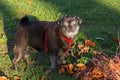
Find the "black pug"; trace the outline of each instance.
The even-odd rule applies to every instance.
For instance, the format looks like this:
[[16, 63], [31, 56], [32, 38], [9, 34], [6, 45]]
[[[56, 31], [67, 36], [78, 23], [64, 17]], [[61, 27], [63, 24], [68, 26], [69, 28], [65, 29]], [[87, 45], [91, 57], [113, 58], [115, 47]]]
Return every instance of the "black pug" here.
[[52, 70], [53, 69], [57, 67], [57, 56], [62, 49], [62, 51], [65, 55], [66, 54], [69, 48], [70, 48], [76, 34], [78, 33], [82, 20], [75, 16], [64, 16], [60, 18], [56, 21], [55, 22], [41, 21], [29, 21], [28, 17], [26, 16], [25, 16], [20, 20], [15, 36], [15, 46], [14, 48], [15, 56], [13, 60], [13, 62], [15, 70], [17, 70], [19, 69], [18, 62], [23, 58], [28, 66], [30, 65], [29, 56], [31, 51], [35, 50], [40, 52], [41, 51], [45, 51], [50, 57], [51, 62], [52, 66]]

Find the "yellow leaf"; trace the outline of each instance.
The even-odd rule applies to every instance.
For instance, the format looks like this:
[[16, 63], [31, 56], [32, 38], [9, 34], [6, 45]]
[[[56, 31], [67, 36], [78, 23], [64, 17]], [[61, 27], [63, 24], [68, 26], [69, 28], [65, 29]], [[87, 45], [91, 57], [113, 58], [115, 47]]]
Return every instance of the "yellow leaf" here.
[[78, 70], [85, 70], [86, 69], [86, 65], [82, 63], [78, 63], [76, 66], [78, 67]]
[[45, 80], [45, 76], [43, 76], [42, 75], [41, 80]]

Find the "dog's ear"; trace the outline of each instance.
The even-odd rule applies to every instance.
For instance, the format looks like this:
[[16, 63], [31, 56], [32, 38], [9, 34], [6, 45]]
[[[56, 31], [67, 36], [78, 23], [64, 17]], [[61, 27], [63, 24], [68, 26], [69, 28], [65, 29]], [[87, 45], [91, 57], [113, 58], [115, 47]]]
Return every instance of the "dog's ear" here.
[[66, 15], [65, 15], [61, 17], [57, 20], [57, 24], [60, 25], [61, 25], [62, 22]]
[[82, 23], [82, 19], [81, 19], [78, 17], [74, 17], [76, 21], [80, 24]]

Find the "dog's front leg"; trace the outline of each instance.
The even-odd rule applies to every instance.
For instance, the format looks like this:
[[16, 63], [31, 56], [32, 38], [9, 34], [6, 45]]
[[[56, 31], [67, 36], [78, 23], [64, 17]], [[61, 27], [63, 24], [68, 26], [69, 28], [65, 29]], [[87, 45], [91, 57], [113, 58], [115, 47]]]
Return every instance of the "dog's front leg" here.
[[50, 53], [50, 59], [52, 67], [52, 69], [56, 69], [57, 67], [57, 53], [53, 52], [54, 53]]

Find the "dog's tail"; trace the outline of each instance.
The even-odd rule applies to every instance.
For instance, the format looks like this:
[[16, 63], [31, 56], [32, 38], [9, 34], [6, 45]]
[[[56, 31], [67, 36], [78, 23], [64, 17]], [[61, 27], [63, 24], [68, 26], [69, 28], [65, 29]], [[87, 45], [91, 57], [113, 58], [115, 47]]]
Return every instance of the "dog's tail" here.
[[28, 25], [29, 24], [29, 20], [28, 16], [24, 16], [20, 21], [20, 23], [19, 21], [20, 26], [24, 27]]

